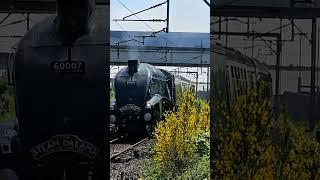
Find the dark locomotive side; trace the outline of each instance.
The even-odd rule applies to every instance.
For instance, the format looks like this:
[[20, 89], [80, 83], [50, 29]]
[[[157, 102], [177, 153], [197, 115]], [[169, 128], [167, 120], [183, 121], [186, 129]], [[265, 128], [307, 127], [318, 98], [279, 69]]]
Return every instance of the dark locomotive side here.
[[[57, 0], [58, 15], [51, 16], [33, 27], [22, 39], [18, 44], [13, 63], [13, 75], [16, 98], [16, 104], [19, 136], [12, 147], [22, 147], [13, 151], [19, 154], [19, 158], [24, 161], [18, 165], [24, 167], [20, 173], [23, 179], [47, 179], [54, 174], [63, 176], [62, 170], [67, 171], [67, 179], [85, 178], [89, 176], [87, 170], [91, 168], [95, 169], [93, 179], [100, 179], [104, 176], [103, 167], [105, 143], [107, 114], [105, 108], [108, 103], [106, 98], [108, 89], [107, 76], [107, 49], [106, 45], [107, 37], [107, 29], [96, 23], [95, 0]], [[76, 176], [75, 171], [71, 173], [71, 168], [86, 166], [86, 170]], [[43, 167], [51, 167], [39, 169], [39, 164]]]
[[177, 97], [182, 95], [176, 93], [178, 89], [180, 92], [191, 86], [191, 82], [173, 75], [167, 71], [155, 67], [149, 64], [144, 63], [140, 63], [136, 60], [128, 60], [128, 66], [119, 71], [116, 76], [114, 81], [115, 95], [116, 102], [111, 105], [111, 109], [110, 122], [115, 124], [117, 132], [120, 134], [143, 135], [145, 134], [150, 136], [157, 122], [163, 119], [165, 112], [171, 110], [176, 105]]

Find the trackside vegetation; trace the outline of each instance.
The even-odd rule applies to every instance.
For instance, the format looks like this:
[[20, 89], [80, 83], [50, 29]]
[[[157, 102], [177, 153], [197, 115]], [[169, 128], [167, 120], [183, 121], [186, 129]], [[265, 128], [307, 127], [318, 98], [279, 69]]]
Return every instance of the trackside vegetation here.
[[180, 179], [204, 179], [210, 177], [210, 168], [209, 164], [210, 160], [210, 135], [209, 131], [210, 119], [209, 105], [202, 100], [196, 98], [190, 89], [182, 94], [182, 96], [176, 108], [171, 112], [167, 113], [165, 119], [158, 123], [154, 133], [155, 141], [152, 151], [152, 157], [145, 162], [143, 173], [143, 179]]
[[0, 78], [0, 123], [5, 123], [9, 121], [14, 119], [15, 115], [15, 107], [14, 96], [13, 87], [9, 86], [6, 80]]
[[278, 179], [282, 180], [309, 179], [320, 179], [320, 145], [313, 136], [307, 133], [305, 128], [295, 124], [291, 121], [285, 109], [276, 118], [273, 114], [271, 104], [269, 98], [262, 98], [260, 91], [256, 88], [252, 88], [246, 94], [239, 96], [227, 109], [227, 103], [221, 100], [217, 103], [215, 116], [212, 129], [214, 133], [211, 139], [212, 143], [211, 166], [213, 179], [244, 179], [248, 180], [259, 179]]

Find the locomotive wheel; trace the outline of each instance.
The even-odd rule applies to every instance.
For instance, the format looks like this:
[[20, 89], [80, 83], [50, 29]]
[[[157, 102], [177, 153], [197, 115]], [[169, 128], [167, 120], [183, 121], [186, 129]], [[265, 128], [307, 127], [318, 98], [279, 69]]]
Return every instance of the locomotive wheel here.
[[125, 131], [124, 127], [123, 127], [120, 125], [116, 125], [116, 137], [120, 137], [125, 135], [126, 134]]
[[160, 115], [159, 111], [155, 110], [154, 112], [153, 110], [153, 117], [156, 117], [149, 122], [151, 123], [148, 123], [145, 127], [146, 136], [150, 138], [153, 138], [154, 137], [154, 133], [156, 125], [159, 121], [160, 119]]
[[154, 134], [156, 125], [158, 121], [151, 121], [151, 123], [145, 126], [147, 127], [144, 129], [146, 129], [146, 133], [147, 137], [152, 138], [154, 138]]

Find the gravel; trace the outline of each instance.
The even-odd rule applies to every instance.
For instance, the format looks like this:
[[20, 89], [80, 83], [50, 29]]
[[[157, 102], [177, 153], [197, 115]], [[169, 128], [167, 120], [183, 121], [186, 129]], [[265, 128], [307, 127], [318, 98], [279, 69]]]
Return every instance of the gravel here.
[[[153, 140], [148, 140], [138, 145], [133, 149], [128, 151], [121, 155], [111, 162], [110, 163], [110, 179], [121, 179], [121, 177], [133, 179], [138, 179], [140, 176], [141, 178], [143, 163], [146, 159], [150, 158], [150, 151], [153, 144]], [[114, 149], [118, 149], [118, 147], [111, 147], [113, 148], [109, 150], [112, 155], [116, 150]]]

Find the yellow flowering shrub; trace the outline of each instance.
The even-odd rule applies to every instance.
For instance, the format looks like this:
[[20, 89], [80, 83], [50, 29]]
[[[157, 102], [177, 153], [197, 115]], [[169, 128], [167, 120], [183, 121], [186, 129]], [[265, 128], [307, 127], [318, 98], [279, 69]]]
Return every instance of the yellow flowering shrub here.
[[271, 145], [270, 137], [269, 139], [271, 122], [270, 103], [265, 99], [259, 98], [257, 91], [252, 90], [245, 95], [239, 96], [231, 107], [229, 112], [226, 102], [218, 103], [217, 110], [220, 114], [219, 118], [213, 120], [213, 132], [214, 136], [212, 140], [213, 141], [212, 162], [213, 177], [216, 179], [269, 179], [274, 176], [275, 158], [274, 153], [274, 149]]
[[274, 143], [276, 151], [278, 162], [277, 172], [277, 176], [283, 179], [320, 179], [320, 144], [316, 141], [314, 137], [310, 137], [306, 132], [305, 127], [298, 127], [289, 121], [286, 113], [279, 115], [278, 120], [274, 123], [272, 131]]
[[[183, 93], [181, 100], [175, 110], [166, 114], [165, 120], [158, 123], [157, 127], [155, 129], [155, 143], [153, 149], [154, 154], [152, 164], [157, 167], [153, 171], [154, 176], [158, 178], [163, 177], [169, 178], [183, 176], [183, 174], [193, 163], [197, 164], [196, 168], [203, 167], [203, 163], [207, 161], [206, 167], [208, 172], [205, 176], [209, 176], [209, 127], [210, 123], [209, 110], [209, 105], [205, 102], [201, 100], [197, 100], [192, 92], [190, 90]], [[201, 158], [202, 163], [194, 163], [197, 158]], [[205, 154], [208, 158], [202, 158]]]
[[253, 88], [246, 93], [240, 96], [228, 107], [224, 101], [218, 101], [216, 104], [212, 126], [213, 136], [211, 140], [212, 153], [211, 158], [212, 177], [215, 179], [309, 179], [320, 179], [320, 144], [313, 138], [308, 135], [303, 127], [299, 127], [291, 122], [286, 111], [281, 112], [277, 118], [273, 116], [270, 100], [261, 96], [258, 88]]

